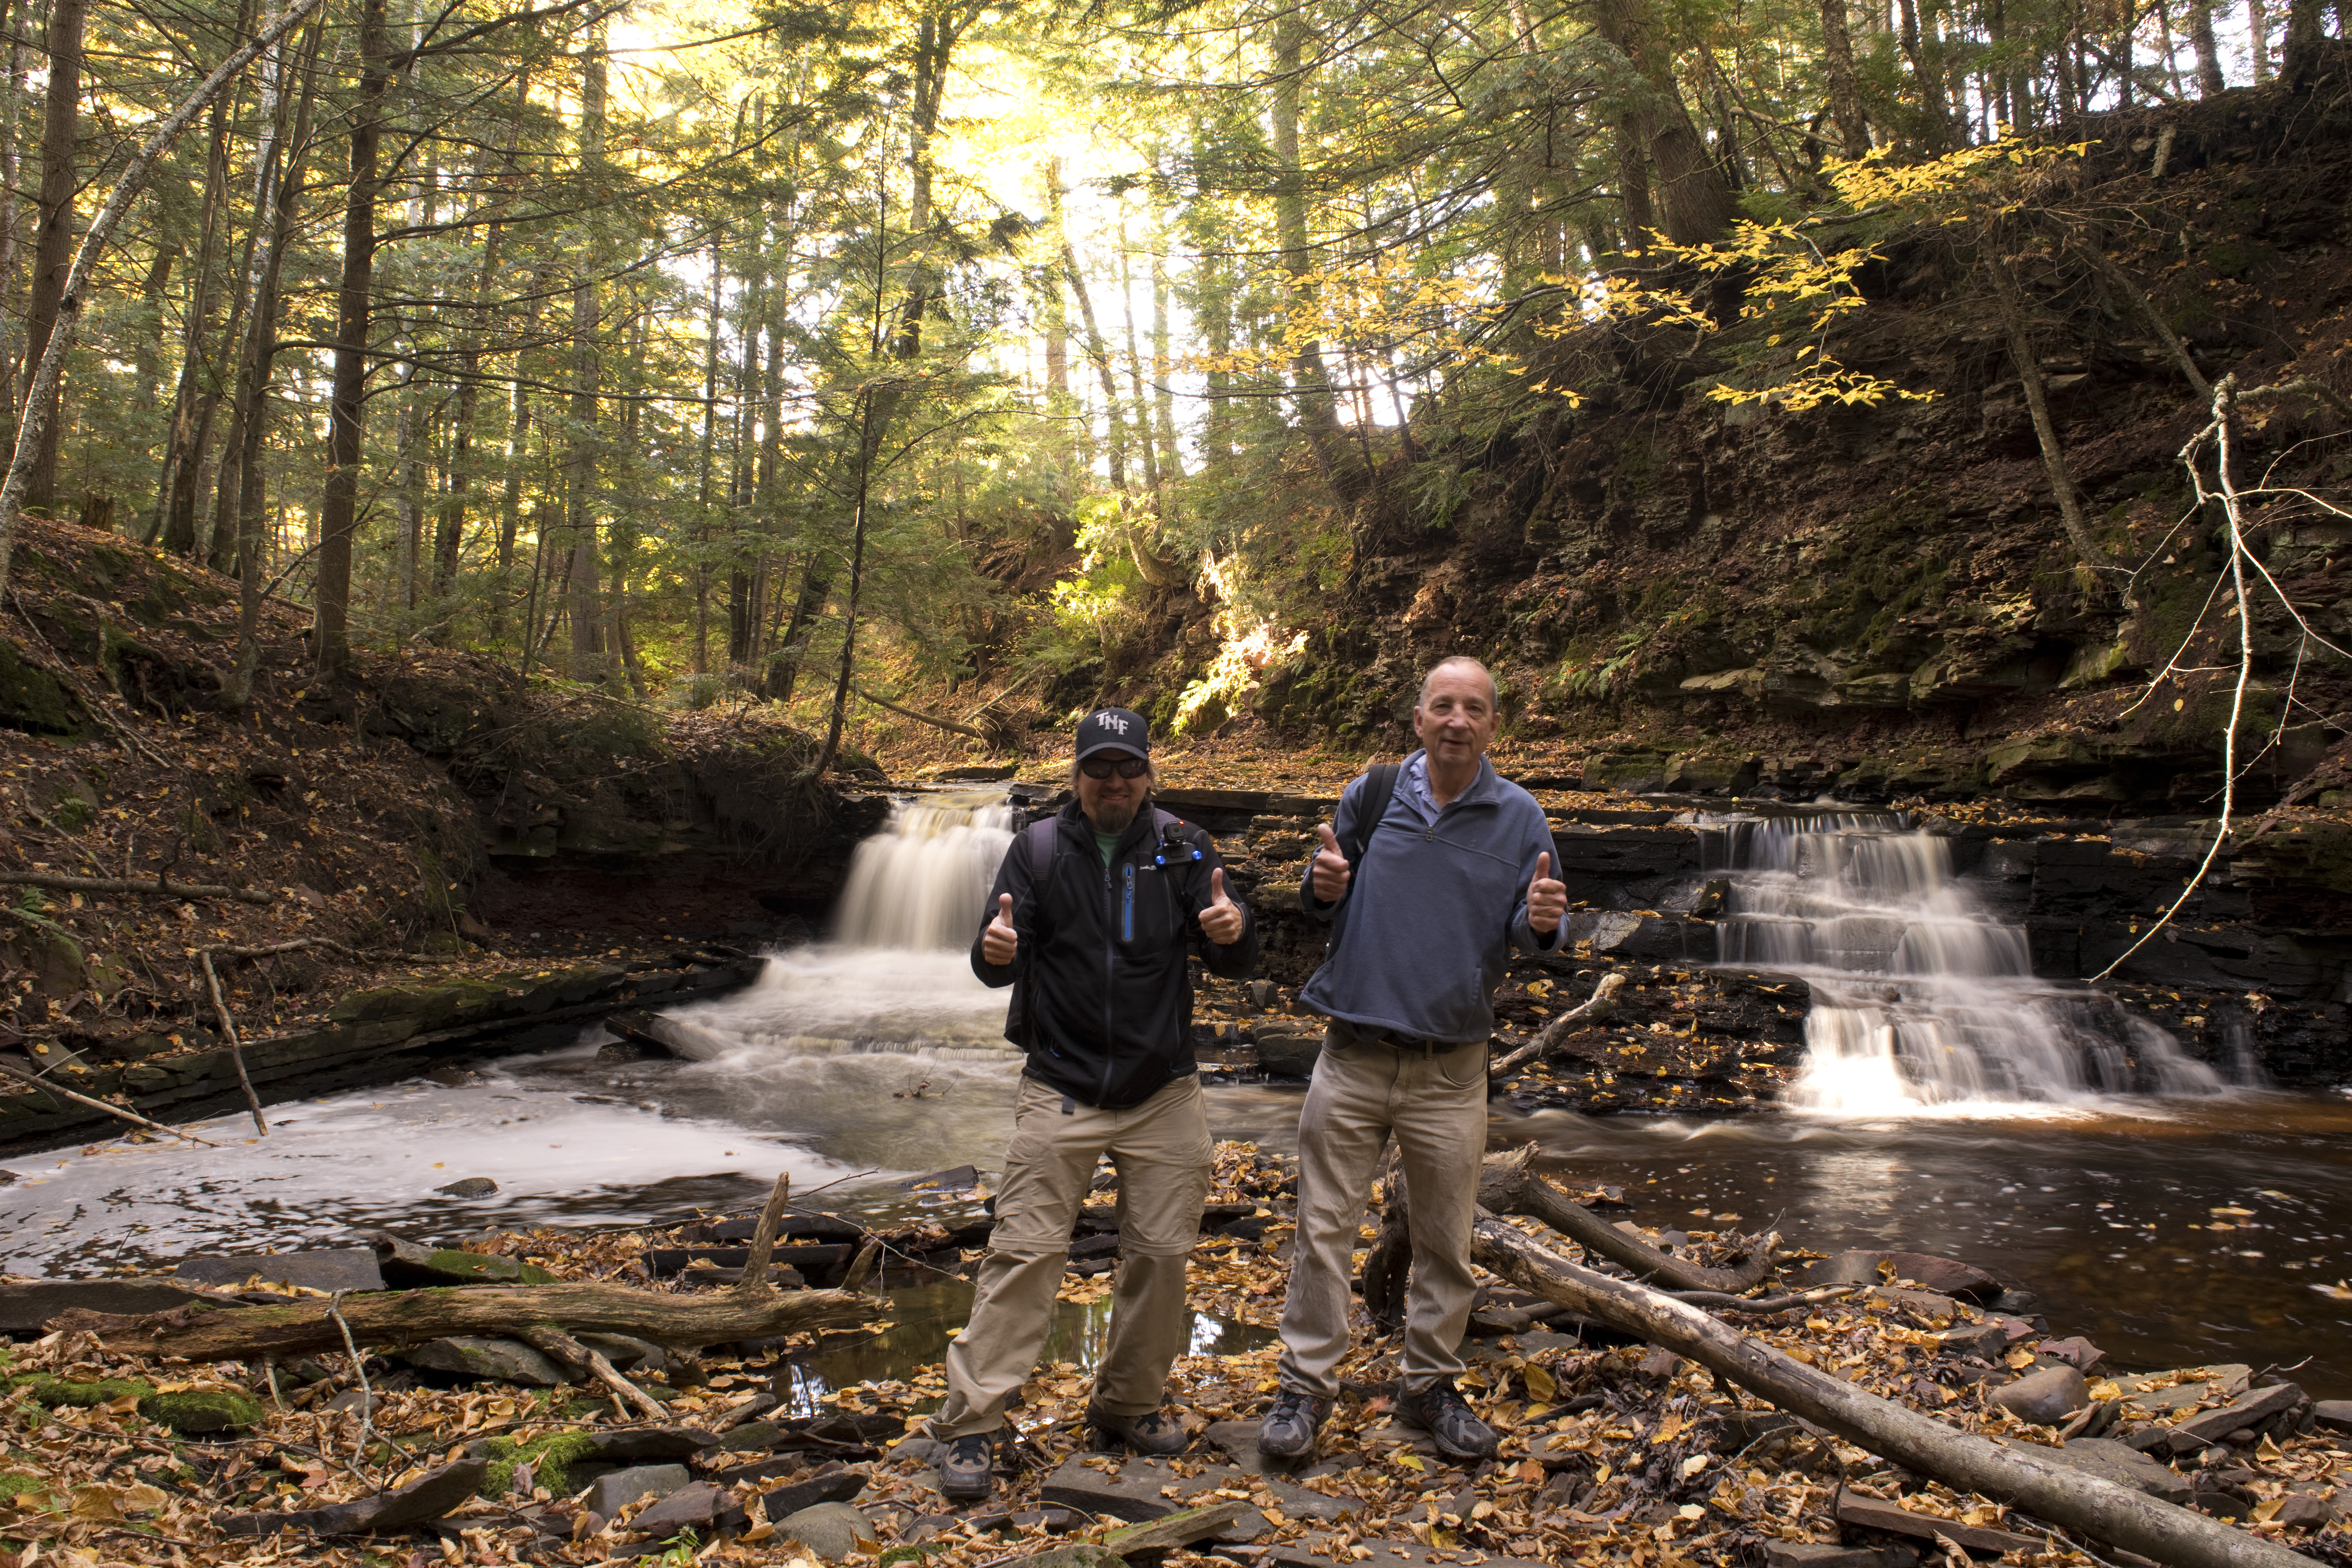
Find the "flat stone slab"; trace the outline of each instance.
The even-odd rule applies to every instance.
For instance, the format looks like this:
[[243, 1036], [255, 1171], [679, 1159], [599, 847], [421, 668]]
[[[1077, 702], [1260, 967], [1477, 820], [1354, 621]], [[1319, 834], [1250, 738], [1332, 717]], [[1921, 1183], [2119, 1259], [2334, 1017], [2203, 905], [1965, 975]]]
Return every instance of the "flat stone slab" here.
[[608, 1521], [627, 1505], [648, 1497], [663, 1498], [688, 1485], [691, 1478], [682, 1465], [666, 1464], [636, 1467], [608, 1473], [592, 1483], [583, 1505], [590, 1511]]
[[[1303, 1541], [1275, 1544], [1265, 1560], [1290, 1568], [1346, 1568], [1352, 1562], [1354, 1568], [1425, 1568], [1435, 1553], [1412, 1541], [1363, 1540], [1335, 1550], [1332, 1543], [1336, 1538], [1328, 1532], [1310, 1532]], [[1479, 1553], [1482, 1568], [1550, 1568], [1535, 1561]]]
[[414, 1367], [528, 1386], [553, 1387], [566, 1384], [569, 1376], [544, 1354], [523, 1342], [491, 1336], [460, 1335], [429, 1341], [403, 1352], [402, 1359]]
[[0, 1281], [0, 1332], [26, 1333], [39, 1332], [47, 1321], [69, 1310], [79, 1309], [100, 1313], [139, 1315], [167, 1310], [195, 1301], [216, 1298], [216, 1293], [191, 1282], [155, 1276], [103, 1279]]
[[1066, 1461], [1047, 1478], [1040, 1495], [1042, 1503], [1074, 1508], [1091, 1514], [1109, 1514], [1132, 1523], [1150, 1521], [1213, 1500], [1220, 1489], [1247, 1498], [1254, 1476], [1234, 1465], [1213, 1465], [1190, 1477], [1181, 1476], [1165, 1459], [1130, 1458], [1109, 1473], [1089, 1465], [1086, 1456]]
[[2178, 1425], [2168, 1436], [2168, 1445], [2175, 1455], [2210, 1446], [2239, 1430], [2259, 1427], [2301, 1403], [2305, 1396], [2298, 1385], [2283, 1383], [2249, 1393], [2221, 1409], [2202, 1413]]
[[386, 1288], [376, 1257], [370, 1247], [307, 1250], [276, 1255], [194, 1255], [178, 1260], [173, 1278], [214, 1289], [235, 1289], [257, 1277], [262, 1282], [327, 1291], [375, 1291]]
[[1965, 1550], [1998, 1553], [2040, 1550], [2043, 1543], [2031, 1537], [1908, 1510], [1892, 1502], [1860, 1496], [1841, 1490], [1835, 1501], [1833, 1516], [1843, 1525], [1931, 1542], [1939, 1536], [1948, 1538]]
[[[2220, 1363], [2204, 1367], [2116, 1376], [2109, 1380], [2130, 1405], [2148, 1414], [2161, 1415], [2192, 1408], [2199, 1404], [2218, 1402], [2235, 1397], [2249, 1386], [2253, 1369], [2246, 1363]], [[2151, 1388], [2149, 1384], [2176, 1378], [2181, 1380], [2171, 1387]]]
[[1253, 1475], [1279, 1479], [1290, 1482], [1339, 1473], [1354, 1466], [1339, 1458], [1325, 1458], [1309, 1466], [1295, 1468], [1267, 1459], [1260, 1454], [1255, 1442], [1260, 1425], [1254, 1421], [1231, 1420], [1210, 1424], [1201, 1435], [1225, 1455], [1235, 1467]]
[[761, 1500], [764, 1518], [777, 1522], [791, 1515], [826, 1502], [849, 1502], [864, 1490], [871, 1477], [864, 1470], [845, 1468], [807, 1478], [765, 1493]]
[[2313, 1414], [2318, 1426], [2336, 1432], [2352, 1432], [2352, 1400], [2322, 1400], [2315, 1403]]
[[731, 1531], [740, 1531], [747, 1521], [745, 1510], [724, 1490], [709, 1482], [697, 1481], [672, 1491], [631, 1521], [628, 1528], [639, 1533], [664, 1539], [689, 1528], [701, 1531], [716, 1529]]

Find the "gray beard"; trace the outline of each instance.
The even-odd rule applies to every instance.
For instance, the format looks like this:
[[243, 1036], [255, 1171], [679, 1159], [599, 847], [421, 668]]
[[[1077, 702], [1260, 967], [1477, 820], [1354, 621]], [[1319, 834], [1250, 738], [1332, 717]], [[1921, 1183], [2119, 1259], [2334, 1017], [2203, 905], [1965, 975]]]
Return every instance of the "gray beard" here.
[[1095, 831], [1108, 834], [1123, 834], [1133, 822], [1140, 808], [1139, 805], [1115, 805], [1108, 802], [1098, 804], [1096, 809], [1097, 814], [1089, 820]]

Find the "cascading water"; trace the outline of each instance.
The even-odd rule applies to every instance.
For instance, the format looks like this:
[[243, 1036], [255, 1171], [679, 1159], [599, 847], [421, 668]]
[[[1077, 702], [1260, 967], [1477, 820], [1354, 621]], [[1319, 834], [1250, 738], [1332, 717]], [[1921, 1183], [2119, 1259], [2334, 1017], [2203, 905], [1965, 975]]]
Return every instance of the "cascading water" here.
[[1001, 794], [968, 794], [914, 796], [897, 802], [887, 826], [857, 846], [837, 913], [834, 941], [770, 956], [759, 980], [740, 993], [668, 1015], [681, 1033], [680, 1054], [761, 1074], [822, 1057], [920, 1057], [924, 1066], [964, 1062], [997, 1073], [1016, 1056], [1003, 1037], [1005, 995], [982, 986], [970, 971], [967, 952], [999, 864], [1012, 839], [1012, 809]]
[[1721, 963], [1792, 973], [1809, 982], [1814, 1001], [1806, 1023], [1808, 1058], [1787, 1100], [1800, 1109], [1866, 1115], [1914, 1113], [1925, 1108], [2025, 1102], [2080, 1102], [2116, 1094], [2186, 1095], [2220, 1090], [2221, 1078], [2183, 1054], [2173, 1037], [2097, 993], [2035, 978], [2024, 931], [1999, 921], [1953, 870], [1948, 840], [1914, 828], [1900, 815], [1837, 813], [1779, 818], [1720, 817], [1705, 823], [1712, 868], [1727, 879], [1730, 893], [1717, 929]]

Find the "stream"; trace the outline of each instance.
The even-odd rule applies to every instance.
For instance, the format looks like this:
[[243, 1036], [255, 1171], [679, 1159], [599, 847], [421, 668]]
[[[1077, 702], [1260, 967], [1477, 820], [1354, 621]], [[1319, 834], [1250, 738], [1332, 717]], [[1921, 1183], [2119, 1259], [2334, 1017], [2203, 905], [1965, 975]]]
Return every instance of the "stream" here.
[[[1814, 1010], [1814, 1074], [1781, 1114], [1700, 1121], [1494, 1111], [1491, 1144], [1538, 1143], [1546, 1167], [1581, 1185], [1622, 1184], [1641, 1223], [1683, 1229], [1777, 1229], [1818, 1252], [1893, 1246], [1968, 1258], [2038, 1293], [2056, 1331], [2085, 1333], [2125, 1370], [2225, 1361], [2287, 1366], [2315, 1397], [2352, 1396], [2352, 1097], [2234, 1087], [2134, 1033], [2140, 1081], [2075, 1034], [2102, 1026], [2042, 996], [1953, 890], [1895, 824], [1875, 822], [1876, 847], [1771, 841], [1753, 856], [1741, 959], [1769, 939], [1788, 968], [1812, 967], [1848, 988]], [[608, 1059], [596, 1026], [566, 1050], [488, 1063], [467, 1082], [419, 1079], [276, 1108], [267, 1141], [235, 1116], [194, 1127], [224, 1147], [111, 1143], [0, 1161], [0, 1206], [9, 1273], [82, 1275], [154, 1266], [193, 1250], [265, 1251], [334, 1242], [354, 1226], [392, 1226], [447, 1241], [498, 1225], [657, 1225], [757, 1204], [778, 1171], [847, 1215], [897, 1219], [941, 1200], [905, 1184], [961, 1163], [999, 1169], [1019, 1059], [1001, 1037], [1005, 997], [972, 979], [961, 947], [1011, 830], [1001, 804], [976, 798], [910, 808], [862, 854], [837, 940], [772, 954], [760, 981], [730, 997], [676, 1009], [692, 1045], [687, 1059]], [[898, 1329], [802, 1370], [810, 1388], [895, 1374], [937, 1355], [963, 1312], [961, 1283], [899, 1292]], [[1223, 1082], [1208, 1089], [1214, 1135], [1288, 1150], [1304, 1087]], [[1101, 1339], [1102, 1306], [1065, 1310], [1053, 1353], [1084, 1365]], [[1889, 877], [1934, 900], [1934, 941], [1903, 938]], [[1202, 1318], [1196, 1347], [1242, 1349], [1252, 1335]], [[1984, 971], [1974, 982], [1902, 955], [1956, 952]], [[465, 1200], [434, 1189], [478, 1175], [498, 1183], [496, 1195]], [[1816, 917], [1805, 906], [1831, 894], [1860, 905]], [[1812, 862], [1835, 872], [1797, 888]]]

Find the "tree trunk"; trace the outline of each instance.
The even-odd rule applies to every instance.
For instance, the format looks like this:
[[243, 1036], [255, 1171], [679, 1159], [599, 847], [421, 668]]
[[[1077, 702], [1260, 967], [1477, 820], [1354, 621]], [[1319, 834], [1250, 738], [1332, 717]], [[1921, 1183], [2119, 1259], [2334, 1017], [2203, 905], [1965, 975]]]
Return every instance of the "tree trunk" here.
[[[53, 0], [45, 37], [47, 69], [41, 145], [42, 168], [32, 285], [26, 311], [25, 367], [16, 402], [21, 412], [30, 405], [34, 380], [65, 298], [68, 271], [74, 253], [73, 205], [77, 183], [76, 153], [86, 0]], [[44, 517], [54, 516], [59, 420], [51, 418], [37, 447], [23, 504], [24, 510]]]
[[[16, 207], [20, 175], [22, 138], [19, 121], [28, 78], [26, 40], [30, 30], [30, 0], [10, 0], [5, 14], [8, 42], [5, 81], [0, 81], [0, 378], [6, 385], [6, 412], [12, 424], [17, 407], [18, 367], [12, 315], [16, 294], [16, 267], [19, 241]], [[151, 392], [147, 406], [153, 405]]]
[[1074, 253], [1066, 247], [1063, 256], [1063, 268], [1080, 309], [1087, 357], [1095, 367], [1105, 399], [1108, 446], [1108, 462], [1109, 484], [1114, 490], [1125, 491], [1127, 482], [1126, 466], [1128, 451], [1127, 431], [1121, 401], [1107, 345], [1098, 329], [1090, 294], [1077, 268]]
[[[522, 351], [519, 346], [515, 353], [514, 379], [509, 395], [509, 424], [497, 549], [499, 582], [491, 598], [490, 622], [492, 642], [502, 639], [505, 607], [511, 600], [511, 580], [520, 531], [520, 500], [532, 418], [532, 406], [523, 374]], [[542, 304], [539, 290], [534, 287], [526, 308], [520, 340], [527, 342], [535, 335]], [[525, 597], [534, 596], [537, 590], [538, 560], [535, 556], [532, 583]], [[536, 610], [527, 610], [524, 640], [527, 647], [532, 634], [528, 621]], [[543, 537], [539, 552], [544, 555]]]
[[2200, 99], [2216, 97], [2226, 89], [2213, 29], [2211, 0], [2189, 0], [2189, 30], [2192, 47], [2197, 62], [2197, 79]]
[[[677, 1295], [594, 1283], [533, 1286], [496, 1285], [361, 1293], [344, 1297], [339, 1310], [355, 1342], [365, 1347], [394, 1347], [452, 1335], [508, 1335], [538, 1323], [556, 1323], [573, 1332], [617, 1332], [683, 1348], [858, 1324], [870, 1320], [873, 1303], [850, 1292], [815, 1289]], [[150, 1359], [187, 1357], [199, 1362], [280, 1360], [343, 1349], [342, 1329], [322, 1303], [174, 1311], [128, 1317], [74, 1309], [57, 1321], [70, 1331], [89, 1331], [115, 1353]]]
[[[1310, 307], [1315, 289], [1300, 140], [1302, 88], [1305, 69], [1306, 26], [1297, 7], [1280, 11], [1275, 24], [1275, 77], [1271, 105], [1271, 124], [1276, 183], [1275, 204], [1276, 239], [1293, 310]], [[1321, 476], [1342, 505], [1352, 505], [1365, 491], [1366, 479], [1339, 432], [1333, 393], [1318, 339], [1310, 336], [1295, 350], [1292, 369], [1297, 418]]]
[[2268, 37], [2268, 11], [2263, 0], [2246, 0], [2249, 52], [2254, 84], [2258, 86], [2268, 82], [2272, 76]]
[[1824, 47], [1823, 52], [1832, 121], [1838, 129], [1845, 158], [1857, 161], [1868, 153], [1870, 143], [1853, 55], [1845, 0], [1819, 0], [1818, 8]]
[[1776, 1237], [1748, 1238], [1750, 1251], [1738, 1266], [1724, 1268], [1707, 1268], [1654, 1248], [1640, 1238], [1595, 1215], [1533, 1170], [1534, 1143], [1508, 1153], [1490, 1156], [1482, 1163], [1478, 1189], [1479, 1206], [1494, 1213], [1517, 1215], [1538, 1220], [1589, 1250], [1629, 1268], [1637, 1279], [1655, 1279], [1678, 1289], [1715, 1291], [1735, 1296], [1759, 1284], [1770, 1271]]
[[155, 163], [194, 120], [250, 63], [301, 21], [322, 0], [294, 0], [289, 9], [229, 55], [152, 131], [126, 161], [118, 180], [73, 255], [47, 342], [34, 366], [5, 479], [0, 481], [0, 588], [6, 584], [15, 536], [41, 445], [55, 421], [63, 363], [77, 335], [80, 311], [87, 307], [96, 260], [152, 175]]
[[[567, 521], [572, 554], [567, 610], [571, 619], [571, 679], [585, 683], [597, 679], [602, 673], [597, 599], [600, 575], [597, 563], [595, 427], [597, 419], [599, 368], [596, 340], [600, 327], [599, 247], [584, 242], [572, 298], [572, 386], [567, 465]], [[590, 40], [583, 57], [578, 149], [581, 166], [591, 174], [602, 166], [607, 70], [601, 28]]]
[[709, 673], [709, 621], [710, 577], [708, 551], [712, 504], [722, 296], [724, 278], [724, 229], [714, 230], [710, 246], [710, 277], [706, 312], [705, 376], [697, 498], [698, 514], [694, 532], [696, 548], [690, 570], [694, 589], [692, 670], [698, 676]]
[[1673, 54], [1646, 0], [1601, 0], [1596, 16], [1604, 38], [1621, 51], [1651, 87], [1653, 102], [1642, 114], [1649, 155], [1658, 173], [1656, 198], [1667, 238], [1680, 246], [1715, 243], [1727, 236], [1736, 210], [1728, 186], [1696, 131], [1673, 74]]
[[2061, 512], [2063, 526], [2081, 562], [2095, 570], [2113, 567], [2113, 561], [2093, 537], [2048, 405], [2047, 390], [2032, 342], [2021, 290], [2009, 260], [1997, 253], [1988, 258], [1998, 305], [2014, 364], [2018, 372], [2045, 468]]
[[1620, 205], [1622, 210], [1625, 250], [1637, 256], [1645, 251], [1657, 226], [1649, 174], [1648, 116], [1629, 112], [1618, 118], [1615, 139]]
[[1967, 1494], [1977, 1492], [2016, 1506], [2044, 1520], [2178, 1568], [2304, 1568], [2310, 1560], [2229, 1523], [2164, 1503], [2129, 1488], [2035, 1456], [2030, 1445], [1994, 1443], [1884, 1399], [1738, 1331], [1697, 1308], [1641, 1286], [1583, 1269], [1489, 1215], [1477, 1220], [1473, 1232], [1474, 1261], [1556, 1305], [1685, 1355], [1722, 1378], [1876, 1454]]
[[2300, 95], [2309, 92], [2318, 78], [2325, 41], [2320, 0], [2290, 0], [2282, 58], [2282, 74], [2291, 90]]
[[364, 396], [375, 246], [375, 208], [381, 183], [378, 156], [384, 101], [392, 79], [385, 0], [362, 0], [359, 40], [361, 77], [350, 138], [350, 178], [345, 214], [329, 425], [328, 466], [320, 517], [320, 537], [314, 591], [314, 658], [321, 676], [337, 677], [348, 667], [350, 589], [364, 426]]
[[813, 771], [820, 776], [828, 770], [838, 754], [845, 721], [847, 700], [854, 675], [860, 595], [873, 465], [881, 435], [887, 424], [887, 414], [877, 409], [877, 394], [870, 388], [861, 394], [857, 463], [848, 597], [844, 615], [843, 639], [837, 679], [824, 744]]

